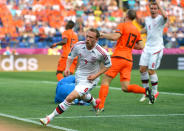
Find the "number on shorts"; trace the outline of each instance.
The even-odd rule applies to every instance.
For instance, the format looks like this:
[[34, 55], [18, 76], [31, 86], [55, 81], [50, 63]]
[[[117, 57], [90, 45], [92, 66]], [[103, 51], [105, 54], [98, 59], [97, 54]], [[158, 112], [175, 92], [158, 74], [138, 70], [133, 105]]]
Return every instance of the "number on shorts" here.
[[135, 41], [137, 37], [137, 35], [130, 33], [127, 41], [126, 45], [128, 48], [132, 48], [135, 43]]
[[155, 63], [152, 63], [152, 68], [155, 68]]
[[85, 88], [84, 92], [87, 92], [88, 90], [88, 88]]

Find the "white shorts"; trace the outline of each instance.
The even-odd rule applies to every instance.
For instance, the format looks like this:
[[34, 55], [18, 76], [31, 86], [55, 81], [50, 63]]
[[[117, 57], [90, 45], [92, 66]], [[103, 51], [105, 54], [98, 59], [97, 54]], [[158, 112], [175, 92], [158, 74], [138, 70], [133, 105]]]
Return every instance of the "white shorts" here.
[[163, 54], [163, 49], [160, 50], [156, 52], [153, 52], [144, 50], [141, 55], [139, 63], [140, 66], [146, 66], [149, 68], [147, 69], [151, 69], [154, 70], [159, 68], [160, 64]]
[[82, 96], [86, 94], [94, 88], [98, 83], [99, 79], [97, 77], [97, 79], [91, 82], [88, 80], [83, 80], [85, 79], [81, 80], [77, 80], [76, 82], [75, 89], [73, 90], [75, 90], [80, 94], [78, 95]]

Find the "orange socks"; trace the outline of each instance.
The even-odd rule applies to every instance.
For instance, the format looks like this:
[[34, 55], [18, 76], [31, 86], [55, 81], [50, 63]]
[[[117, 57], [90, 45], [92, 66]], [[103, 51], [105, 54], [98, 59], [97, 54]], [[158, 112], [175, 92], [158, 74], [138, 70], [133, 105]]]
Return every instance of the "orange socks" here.
[[101, 100], [101, 104], [100, 102], [99, 109], [105, 108], [104, 107], [105, 101], [108, 94], [109, 86], [107, 85], [101, 85], [99, 93], [99, 97]]
[[64, 77], [62, 73], [58, 73], [56, 76], [58, 81], [59, 81], [64, 78]]
[[134, 84], [133, 85], [129, 85], [128, 88], [128, 92], [139, 93], [145, 94], [144, 93], [146, 92], [145, 88], [142, 87], [138, 85]]

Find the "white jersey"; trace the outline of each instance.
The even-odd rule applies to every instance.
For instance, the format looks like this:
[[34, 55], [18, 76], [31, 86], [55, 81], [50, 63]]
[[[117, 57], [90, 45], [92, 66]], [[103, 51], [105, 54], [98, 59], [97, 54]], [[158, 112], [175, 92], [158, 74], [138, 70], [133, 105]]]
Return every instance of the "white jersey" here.
[[68, 57], [70, 59], [74, 59], [77, 55], [78, 57], [78, 64], [77, 69], [75, 73], [76, 80], [83, 80], [87, 79], [88, 76], [97, 73], [100, 69], [100, 63], [103, 62], [105, 67], [110, 67], [111, 65], [111, 61], [110, 56], [105, 49], [103, 49], [100, 45], [96, 44], [94, 48], [90, 50], [87, 49], [85, 41], [81, 41], [77, 43], [76, 43], [72, 49], [72, 50]]
[[145, 47], [144, 51], [145, 50], [152, 50], [154, 52], [159, 51], [159, 50], [164, 48], [163, 37], [163, 31], [166, 21], [166, 19], [165, 21], [162, 15], [158, 15], [157, 17], [153, 19], [151, 16], [146, 17], [145, 20], [146, 27], [147, 33], [147, 39]]

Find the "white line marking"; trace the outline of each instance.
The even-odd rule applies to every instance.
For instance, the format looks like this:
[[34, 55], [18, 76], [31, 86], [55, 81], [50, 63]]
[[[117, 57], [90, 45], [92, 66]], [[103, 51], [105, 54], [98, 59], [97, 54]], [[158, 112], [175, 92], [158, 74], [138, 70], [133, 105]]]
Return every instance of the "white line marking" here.
[[[177, 93], [165, 92], [158, 92], [161, 94], [171, 95], [184, 96], [184, 94], [182, 93]], [[110, 89], [115, 90], [121, 90], [121, 88], [114, 87], [110, 87]], [[96, 86], [99, 88], [100, 88], [100, 86]]]
[[[19, 117], [6, 114], [0, 113], [0, 117], [1, 116], [9, 118], [12, 118], [13, 119], [22, 121], [35, 124], [37, 125], [41, 125], [41, 123], [37, 121], [34, 121], [29, 119], [21, 118]], [[46, 126], [53, 128], [62, 130], [67, 131], [78, 131], [76, 130], [75, 130], [67, 128], [62, 127], [49, 124]]]
[[[183, 96], [184, 96], [184, 93], [179, 93], [165, 92], [158, 92], [161, 94], [170, 95]], [[45, 81], [41, 81], [41, 83], [55, 84], [57, 84], [57, 82]], [[121, 90], [121, 88], [116, 87], [112, 87], [111, 85], [110, 89], [115, 90]], [[100, 88], [100, 86], [95, 86], [98, 88]]]
[[[57, 82], [51, 81], [37, 81], [23, 80], [25, 81], [20, 81], [20, 83], [30, 82], [31, 83], [38, 83], [51, 84], [57, 85]], [[172, 92], [174, 93], [170, 92], [159, 92], [160, 94], [169, 95], [182, 96], [184, 96], [184, 93], [176, 93]], [[116, 87], [112, 87], [111, 85], [110, 89], [115, 90], [121, 90], [121, 88]], [[100, 88], [100, 86], [95, 86], [98, 88]], [[1, 84], [3, 84], [2, 82]]]
[[[103, 115], [97, 116], [69, 116], [67, 117], [68, 116], [65, 117], [60, 116], [62, 117], [55, 117], [55, 119], [72, 119], [87, 118], [111, 118], [126, 117], [162, 117], [177, 116], [184, 116], [184, 114], [150, 114], [146, 115], [105, 115], [101, 116]], [[30, 119], [40, 119], [38, 118], [27, 118]]]
[[[158, 92], [161, 94], [170, 95], [183, 96], [184, 96], [184, 93], [179, 93], [165, 92]], [[57, 82], [45, 81], [41, 81], [41, 83], [55, 84], [57, 84]], [[121, 90], [121, 88], [116, 87], [112, 87], [111, 85], [110, 89], [115, 90]], [[100, 86], [95, 86], [98, 88], [100, 88]]]

